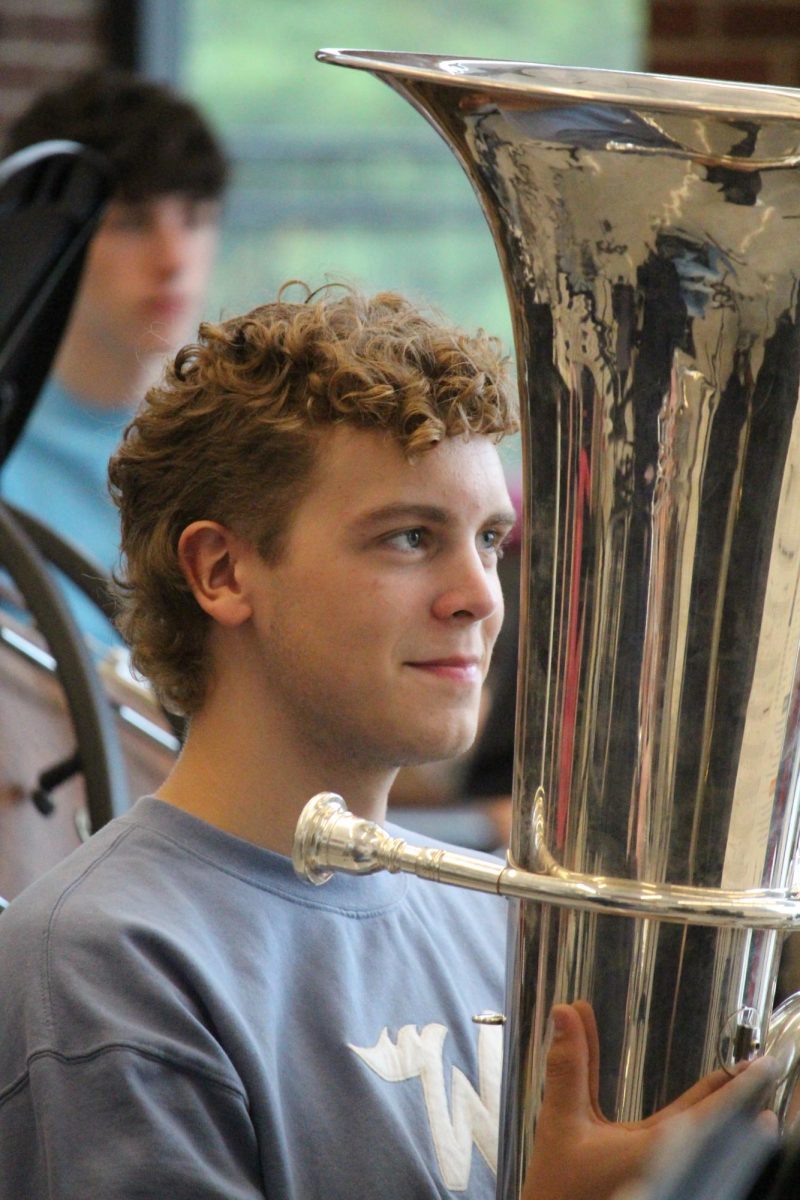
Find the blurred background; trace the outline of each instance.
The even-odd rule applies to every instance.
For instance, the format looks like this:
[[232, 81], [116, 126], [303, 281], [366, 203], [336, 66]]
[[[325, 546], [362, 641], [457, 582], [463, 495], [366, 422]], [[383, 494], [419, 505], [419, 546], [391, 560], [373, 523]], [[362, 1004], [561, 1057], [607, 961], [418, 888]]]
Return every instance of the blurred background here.
[[[207, 303], [207, 317], [217, 318], [263, 302], [290, 276], [315, 284], [344, 276], [368, 289], [392, 287], [427, 300], [469, 327], [480, 325], [511, 342], [503, 282], [491, 238], [462, 170], [431, 128], [385, 85], [363, 73], [316, 64], [313, 51], [321, 47], [392, 49], [686, 74], [792, 86], [800, 83], [800, 6], [796, 0], [408, 0], [391, 4], [361, 0], [101, 0], [0, 0], [0, 131], [40, 90], [91, 65], [115, 64], [173, 83], [200, 103], [235, 158], [234, 183], [224, 216], [222, 249]], [[518, 451], [512, 443], [506, 451], [513, 463]]]
[[233, 188], [225, 210], [222, 248], [206, 309], [210, 318], [237, 312], [271, 297], [286, 278], [300, 277], [315, 285], [328, 277], [349, 278], [367, 288], [393, 287], [426, 299], [469, 327], [480, 325], [510, 341], [510, 328], [502, 280], [487, 228], [463, 172], [431, 128], [387, 87], [367, 75], [315, 63], [314, 50], [324, 46], [388, 49], [658, 71], [788, 85], [800, 84], [800, 7], [795, 0], [408, 0], [397, 3], [349, 0], [149, 0], [0, 0], [0, 131], [37, 93], [88, 66], [111, 63], [175, 84], [200, 103], [227, 144], [235, 163]]
[[[2, 62], [17, 71], [28, 58], [32, 91], [39, 54], [49, 60], [48, 79], [80, 62], [110, 60], [172, 83], [200, 103], [224, 139], [235, 161], [234, 186], [226, 211], [222, 248], [209, 302], [211, 314], [236, 312], [266, 300], [285, 279], [298, 276], [312, 283], [345, 275], [369, 288], [390, 286], [424, 297], [460, 320], [508, 335], [507, 305], [491, 241], [465, 175], [435, 133], [390, 89], [364, 74], [316, 64], [313, 52], [325, 45], [577, 63], [635, 69], [642, 66], [645, 28], [643, 0], [502, 0], [405, 0], [401, 3], [325, 0], [166, 0], [109, 4], [89, 0], [2, 0]], [[4, 87], [9, 113], [27, 99], [28, 77], [22, 75], [19, 88]], [[50, 46], [34, 43], [38, 30]]]
[[320, 46], [344, 46], [651, 70], [790, 85], [800, 83], [800, 8], [796, 1], [663, 0], [359, 0], [127, 0], [0, 0], [0, 129], [40, 91], [86, 66], [112, 62], [174, 83], [201, 103], [236, 158], [235, 186], [226, 211], [224, 244], [209, 302], [211, 315], [236, 311], [261, 301], [291, 274], [316, 282], [326, 275], [350, 274], [366, 286], [395, 286], [429, 298], [457, 319], [508, 335], [505, 297], [491, 242], [465, 176], [434, 132], [391, 90], [364, 74], [316, 64], [313, 54]]

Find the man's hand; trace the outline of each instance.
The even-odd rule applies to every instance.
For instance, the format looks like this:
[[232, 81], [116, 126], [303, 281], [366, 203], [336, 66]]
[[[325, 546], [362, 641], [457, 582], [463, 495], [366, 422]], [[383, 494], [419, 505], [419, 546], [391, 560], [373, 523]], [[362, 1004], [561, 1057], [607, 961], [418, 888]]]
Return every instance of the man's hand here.
[[669, 1105], [644, 1121], [626, 1124], [609, 1122], [601, 1113], [598, 1102], [599, 1044], [595, 1017], [588, 1002], [578, 1001], [571, 1005], [555, 1005], [551, 1013], [552, 1039], [547, 1058], [543, 1101], [537, 1123], [536, 1135], [523, 1195], [525, 1200], [606, 1200], [622, 1184], [641, 1176], [666, 1125], [672, 1117], [690, 1110], [699, 1117], [714, 1112], [738, 1091], [737, 1082], [746, 1074], [750, 1082], [757, 1071], [767, 1080], [777, 1078], [778, 1066], [772, 1059], [757, 1059], [733, 1079], [721, 1069], [707, 1076]]

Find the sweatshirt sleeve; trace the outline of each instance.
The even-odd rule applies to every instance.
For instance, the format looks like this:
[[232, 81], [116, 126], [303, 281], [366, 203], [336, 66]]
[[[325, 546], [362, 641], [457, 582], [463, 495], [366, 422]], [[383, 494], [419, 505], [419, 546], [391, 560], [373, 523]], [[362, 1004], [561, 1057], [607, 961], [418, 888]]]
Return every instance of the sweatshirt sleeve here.
[[225, 1083], [146, 1051], [123, 1045], [108, 1045], [90, 1054], [71, 1058], [48, 1051], [31, 1060], [27, 1074], [0, 1099], [0, 1200], [85, 1200], [89, 1196], [108, 1200], [138, 1200], [157, 1196], [183, 1200], [264, 1200], [255, 1134], [243, 1095]]

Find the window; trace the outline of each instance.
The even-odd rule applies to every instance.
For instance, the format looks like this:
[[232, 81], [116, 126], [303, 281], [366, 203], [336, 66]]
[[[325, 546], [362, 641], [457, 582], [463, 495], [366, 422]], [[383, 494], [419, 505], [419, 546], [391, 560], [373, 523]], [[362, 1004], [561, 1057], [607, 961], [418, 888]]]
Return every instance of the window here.
[[208, 311], [213, 315], [237, 312], [266, 300], [287, 278], [301, 278], [315, 286], [329, 278], [347, 278], [370, 290], [391, 287], [432, 302], [470, 329], [480, 325], [511, 343], [506, 294], [491, 237], [466, 175], [430, 126], [389, 88], [368, 74], [316, 63], [313, 52], [324, 45], [388, 49], [636, 69], [640, 66], [645, 17], [643, 0], [512, 0], [404, 0], [394, 4], [355, 0], [345, 6], [336, 0], [182, 0], [174, 9], [168, 34], [147, 20], [153, 1], [142, 8], [144, 47], [157, 64], [166, 40], [177, 46], [177, 83], [201, 103], [227, 141], [235, 160], [235, 184], [226, 215], [222, 251]]

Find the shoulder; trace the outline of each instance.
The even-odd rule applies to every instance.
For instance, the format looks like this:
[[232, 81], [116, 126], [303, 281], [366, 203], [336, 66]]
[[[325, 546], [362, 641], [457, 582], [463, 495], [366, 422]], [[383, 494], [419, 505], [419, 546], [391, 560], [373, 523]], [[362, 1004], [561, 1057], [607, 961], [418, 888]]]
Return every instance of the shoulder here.
[[[7, 1004], [30, 1003], [34, 997], [46, 1004], [66, 979], [74, 978], [76, 985], [83, 974], [96, 974], [111, 957], [122, 955], [125, 945], [124, 931], [132, 918], [126, 907], [132, 893], [126, 881], [126, 868], [131, 859], [125, 848], [132, 836], [132, 828], [114, 821], [88, 842], [35, 882], [12, 902], [0, 920], [0, 991]], [[117, 874], [117, 886], [109, 888], [107, 882], [109, 874]], [[151, 895], [151, 888], [136, 889], [143, 896]]]
[[214, 977], [216, 964], [208, 922], [204, 925], [193, 888], [169, 889], [170, 852], [143, 845], [147, 832], [122, 820], [107, 826], [86, 845], [18, 897], [0, 919], [0, 1007], [16, 1036], [0, 1046], [0, 1080], [23, 1076], [30, 1062], [50, 1056], [67, 1063], [88, 1062], [118, 1052], [148, 1057], [238, 1087], [238, 1083], [208, 1021], [209, 996], [219, 994], [230, 981]]

